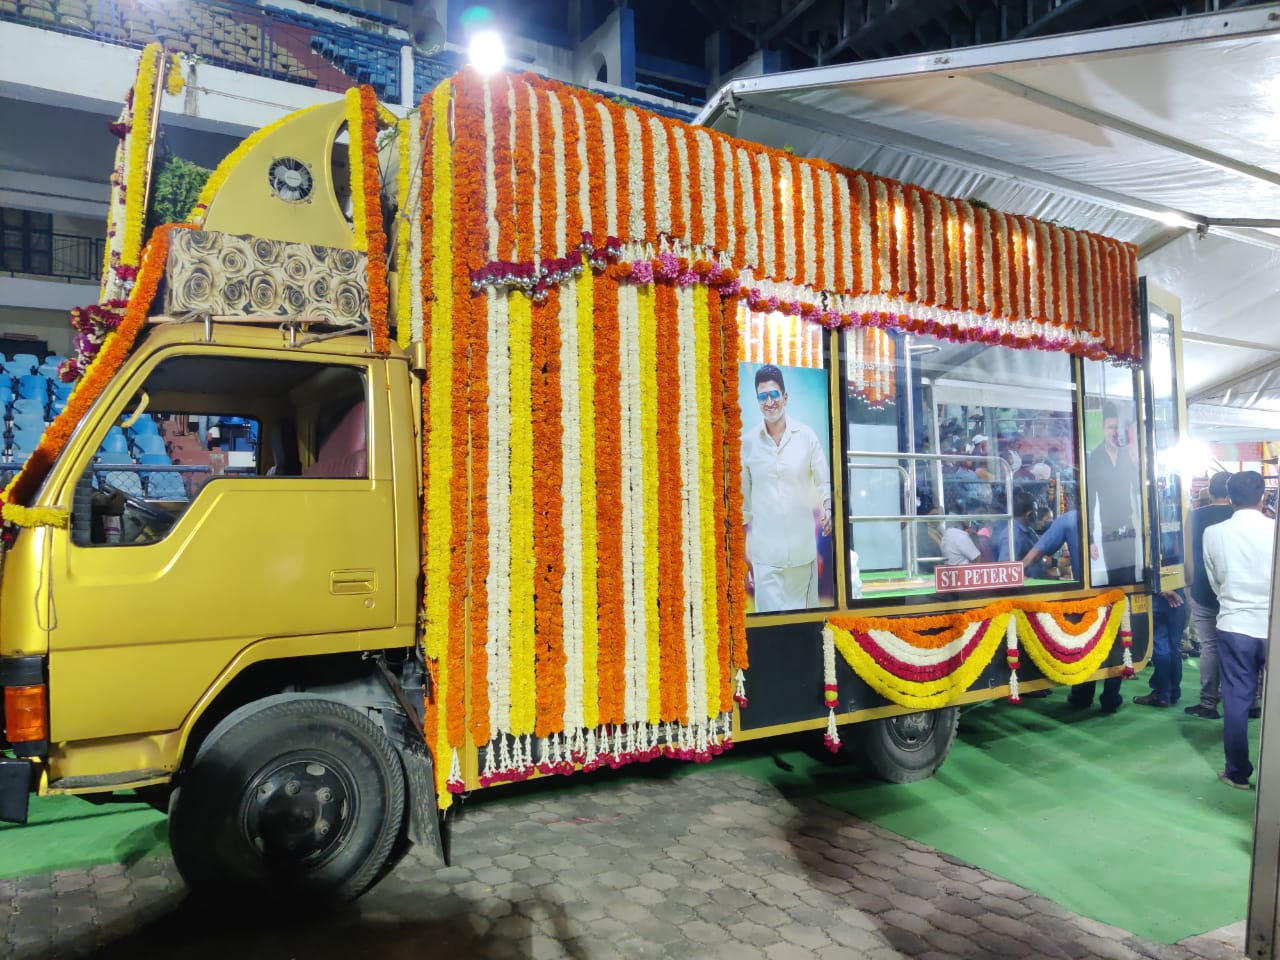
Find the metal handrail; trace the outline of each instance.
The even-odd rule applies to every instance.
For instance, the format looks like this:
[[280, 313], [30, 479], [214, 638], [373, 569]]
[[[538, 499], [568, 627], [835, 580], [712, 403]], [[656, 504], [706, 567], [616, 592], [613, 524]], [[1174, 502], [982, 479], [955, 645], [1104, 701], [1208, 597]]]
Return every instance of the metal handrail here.
[[[1006, 528], [1009, 556], [1013, 557], [1013, 522], [1012, 505], [1013, 479], [1009, 464], [1001, 457], [989, 454], [985, 457], [957, 454], [920, 453], [873, 451], [848, 451], [846, 469], [896, 469], [903, 479], [903, 502], [909, 505], [911, 512], [901, 515], [855, 515], [850, 511], [848, 517], [850, 522], [944, 523], [948, 522], [1003, 519], [1007, 521]], [[1005, 488], [1006, 511], [1002, 513], [948, 514], [932, 514], [920, 515], [915, 512], [915, 498], [912, 494], [910, 473], [898, 463], [889, 465], [856, 462], [856, 458], [866, 458], [899, 461], [903, 460], [918, 461], [940, 465], [944, 462], [965, 462], [981, 459], [999, 464]], [[916, 557], [914, 537], [907, 537], [907, 568], [911, 576], [917, 576], [920, 557]], [[994, 484], [1000, 481], [977, 481]]]

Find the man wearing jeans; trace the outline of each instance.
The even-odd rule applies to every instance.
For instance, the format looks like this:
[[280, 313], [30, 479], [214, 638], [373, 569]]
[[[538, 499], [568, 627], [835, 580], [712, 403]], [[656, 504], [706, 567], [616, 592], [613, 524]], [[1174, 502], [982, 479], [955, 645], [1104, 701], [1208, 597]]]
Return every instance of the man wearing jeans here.
[[1204, 537], [1204, 561], [1206, 574], [1220, 604], [1217, 620], [1226, 764], [1218, 779], [1238, 789], [1249, 789], [1253, 765], [1249, 757], [1248, 714], [1258, 690], [1259, 674], [1266, 662], [1266, 646], [1275, 532], [1275, 522], [1260, 511], [1265, 483], [1257, 471], [1246, 471], [1230, 477], [1227, 491], [1234, 510], [1232, 517], [1206, 530]]
[[1220, 719], [1217, 707], [1219, 700], [1219, 666], [1216, 622], [1219, 608], [1218, 599], [1208, 581], [1204, 568], [1203, 543], [1205, 530], [1231, 517], [1232, 511], [1226, 488], [1231, 475], [1225, 471], [1216, 473], [1210, 480], [1208, 490], [1210, 502], [1191, 512], [1191, 554], [1193, 577], [1191, 588], [1191, 614], [1199, 644], [1200, 692], [1198, 703], [1185, 708], [1184, 713], [1208, 719]]

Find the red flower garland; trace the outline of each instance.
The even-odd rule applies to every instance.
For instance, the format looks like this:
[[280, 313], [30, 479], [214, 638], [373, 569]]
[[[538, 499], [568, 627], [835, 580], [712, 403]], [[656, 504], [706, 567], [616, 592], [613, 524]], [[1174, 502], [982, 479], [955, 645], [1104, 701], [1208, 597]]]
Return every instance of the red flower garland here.
[[[658, 564], [659, 644], [662, 682], [660, 708], [663, 719], [687, 721], [687, 695], [683, 680], [685, 673], [683, 565], [684, 561], [681, 536], [682, 484], [679, 425], [674, 417], [658, 417], [655, 441], [657, 454]], [[676, 288], [670, 282], [654, 282], [656, 361], [657, 370], [674, 377], [679, 364], [680, 337]]]

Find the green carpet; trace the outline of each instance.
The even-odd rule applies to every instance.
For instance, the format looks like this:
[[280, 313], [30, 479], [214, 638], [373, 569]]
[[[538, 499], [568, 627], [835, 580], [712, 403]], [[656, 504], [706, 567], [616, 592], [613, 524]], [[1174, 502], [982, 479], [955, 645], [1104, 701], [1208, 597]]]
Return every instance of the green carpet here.
[[[1230, 789], [1215, 778], [1223, 764], [1220, 722], [1185, 716], [1180, 705], [1162, 710], [1126, 704], [1117, 715], [1075, 710], [1065, 704], [1065, 690], [1057, 689], [1049, 699], [1027, 701], [1022, 708], [995, 701], [962, 714], [958, 739], [946, 763], [934, 778], [911, 785], [893, 785], [852, 777], [847, 768], [801, 750], [729, 758], [721, 766], [768, 780], [784, 792], [816, 798], [1042, 894], [1067, 909], [1168, 944], [1239, 921], [1246, 913], [1255, 793]], [[1126, 700], [1147, 691], [1146, 675], [1123, 685]], [[1184, 679], [1184, 691], [1198, 690], [1194, 661]], [[1255, 760], [1259, 724], [1250, 723]]]
[[[1051, 697], [1016, 708], [999, 701], [969, 710], [962, 715], [959, 737], [946, 764], [933, 779], [906, 786], [873, 782], [822, 751], [819, 731], [743, 747], [707, 766], [676, 763], [627, 768], [612, 776], [681, 776], [698, 771], [738, 772], [768, 781], [787, 794], [814, 797], [1037, 892], [1073, 911], [1167, 944], [1241, 920], [1247, 897], [1254, 794], [1230, 789], [1215, 779], [1222, 765], [1221, 722], [1186, 717], [1180, 706], [1161, 711], [1127, 704], [1116, 716], [1074, 711], [1065, 705], [1065, 690], [1056, 689]], [[33, 798], [29, 827], [0, 825], [0, 878], [160, 856], [166, 851], [164, 817], [138, 802], [96, 806], [75, 797]], [[535, 783], [477, 795], [475, 802], [518, 802], [527, 791], [572, 789], [583, 777], [556, 784]], [[1124, 685], [1126, 701], [1146, 690], [1145, 676]], [[1193, 660], [1183, 681], [1189, 694], [1199, 687]], [[1251, 723], [1256, 759], [1258, 722]]]
[[95, 805], [75, 796], [32, 797], [28, 825], [0, 824], [0, 879], [113, 863], [132, 863], [142, 858], [167, 852], [165, 817], [144, 803], [130, 801]]

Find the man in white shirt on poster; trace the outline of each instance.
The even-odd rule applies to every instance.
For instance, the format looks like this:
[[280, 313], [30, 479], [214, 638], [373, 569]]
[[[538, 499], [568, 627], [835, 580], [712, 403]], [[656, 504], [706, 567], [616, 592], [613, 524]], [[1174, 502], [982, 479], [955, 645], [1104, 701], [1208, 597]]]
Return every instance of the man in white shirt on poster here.
[[815, 511], [821, 511], [821, 536], [828, 536], [832, 529], [831, 480], [827, 457], [821, 440], [812, 429], [786, 415], [787, 395], [782, 373], [776, 365], [765, 364], [756, 371], [754, 380], [762, 421], [744, 430], [741, 446], [743, 521], [749, 528], [746, 549], [748, 587], [754, 586], [754, 608], [756, 612], [809, 609], [819, 605], [817, 535], [815, 531]]
[[1227, 492], [1234, 510], [1231, 517], [1204, 530], [1203, 548], [1205, 573], [1220, 605], [1217, 617], [1221, 699], [1224, 721], [1225, 768], [1218, 778], [1237, 789], [1249, 789], [1253, 765], [1249, 757], [1248, 713], [1258, 691], [1259, 674], [1265, 665], [1275, 531], [1275, 521], [1262, 514], [1261, 507], [1265, 487], [1262, 476], [1257, 471], [1244, 471], [1229, 478]]

